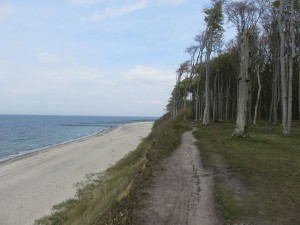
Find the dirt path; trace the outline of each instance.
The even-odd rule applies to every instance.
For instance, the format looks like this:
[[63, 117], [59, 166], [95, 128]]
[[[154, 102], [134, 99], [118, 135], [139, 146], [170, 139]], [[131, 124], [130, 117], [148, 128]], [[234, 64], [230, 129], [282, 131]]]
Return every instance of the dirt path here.
[[149, 190], [150, 198], [149, 206], [145, 210], [142, 216], [144, 220], [143, 224], [148, 225], [216, 225], [220, 224], [216, 216], [213, 192], [214, 190], [212, 172], [204, 170], [201, 163], [199, 151], [194, 143], [196, 141], [192, 134], [192, 130], [183, 134], [182, 143], [171, 156], [162, 162], [164, 170], [157, 172], [154, 176], [154, 186]]

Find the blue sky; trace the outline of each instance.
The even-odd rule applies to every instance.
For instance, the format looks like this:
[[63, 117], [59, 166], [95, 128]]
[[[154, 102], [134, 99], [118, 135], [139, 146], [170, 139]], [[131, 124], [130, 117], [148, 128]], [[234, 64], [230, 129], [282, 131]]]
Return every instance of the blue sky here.
[[50, 1], [38, 0], [0, 0], [0, 114], [90, 115], [135, 116], [158, 116], [162, 115], [175, 82], [175, 72], [179, 64], [189, 58], [184, 51], [187, 46], [193, 42], [194, 36], [204, 29], [202, 9], [209, 4], [209, 0], [191, 0], [54, 0]]

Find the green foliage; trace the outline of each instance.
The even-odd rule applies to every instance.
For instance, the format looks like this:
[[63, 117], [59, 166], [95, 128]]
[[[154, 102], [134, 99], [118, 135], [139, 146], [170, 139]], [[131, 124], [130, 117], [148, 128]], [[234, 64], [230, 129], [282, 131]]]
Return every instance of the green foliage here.
[[221, 0], [214, 0], [211, 7], [206, 8], [203, 10], [206, 15], [204, 19], [208, 27], [212, 30], [215, 35], [223, 31], [223, 22], [224, 18], [222, 9], [223, 1]]
[[279, 8], [280, 4], [280, 1], [278, 0], [276, 0], [272, 2], [272, 4], [275, 8]]

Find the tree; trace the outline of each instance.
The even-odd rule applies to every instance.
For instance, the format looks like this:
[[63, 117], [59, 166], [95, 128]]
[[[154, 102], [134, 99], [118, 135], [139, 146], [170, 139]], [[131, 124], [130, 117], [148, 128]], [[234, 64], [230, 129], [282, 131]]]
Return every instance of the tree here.
[[213, 0], [212, 5], [211, 7], [205, 9], [204, 12], [206, 14], [205, 18], [206, 28], [206, 50], [205, 69], [206, 73], [205, 90], [205, 106], [203, 116], [203, 124], [206, 125], [210, 122], [210, 66], [211, 54], [213, 50], [213, 46], [217, 44], [221, 40], [223, 31], [223, 26], [222, 28], [223, 20], [223, 13], [222, 8], [223, 4], [223, 0]]
[[[176, 84], [174, 89], [172, 93], [172, 97], [170, 101], [172, 106], [172, 113], [174, 116], [177, 115], [180, 110], [181, 110], [182, 106], [181, 101], [182, 103], [182, 94], [183, 94], [180, 86], [182, 81], [181, 80], [183, 75], [189, 73], [189, 61], [185, 61], [184, 63], [180, 64], [180, 65], [176, 72]], [[185, 88], [184, 91], [184, 107], [186, 107], [186, 101], [185, 103], [186, 98], [185, 97], [187, 92], [187, 88]]]
[[289, 136], [291, 132], [292, 110], [292, 89], [293, 73], [294, 60], [296, 56], [295, 49], [295, 17], [294, 0], [287, 1], [281, 0], [278, 2], [277, 0], [277, 6], [279, 3], [278, 29], [280, 36], [280, 64], [281, 72], [281, 90], [282, 112], [282, 134], [285, 136]]
[[238, 35], [239, 50], [240, 60], [240, 71], [238, 81], [237, 109], [236, 127], [234, 131], [234, 135], [240, 136], [244, 136], [246, 132], [247, 120], [248, 105], [250, 76], [249, 72], [251, 71], [250, 64], [250, 55], [251, 53], [249, 44], [249, 40], [252, 33], [259, 19], [262, 9], [259, 10], [259, 6], [257, 1], [249, 0], [244, 0], [240, 1], [229, 2], [226, 6], [226, 13], [228, 17], [228, 20], [232, 22], [236, 26]]
[[203, 57], [204, 51], [206, 44], [205, 33], [201, 33], [201, 34], [196, 36], [194, 39], [195, 40], [198, 47], [199, 52], [197, 60], [193, 67], [194, 72], [198, 75], [196, 78], [195, 101], [195, 123], [196, 121], [197, 123], [200, 118], [200, 110], [201, 106], [200, 99], [200, 85], [203, 68]]

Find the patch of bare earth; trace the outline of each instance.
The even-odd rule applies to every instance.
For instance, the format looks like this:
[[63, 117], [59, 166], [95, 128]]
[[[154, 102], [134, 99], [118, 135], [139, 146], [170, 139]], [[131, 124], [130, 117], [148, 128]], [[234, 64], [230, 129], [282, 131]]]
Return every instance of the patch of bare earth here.
[[194, 142], [196, 141], [192, 134], [192, 130], [183, 134], [181, 145], [177, 148], [173, 154], [161, 163], [163, 170], [155, 173], [154, 176], [154, 184], [148, 191], [150, 198], [148, 206], [143, 210], [142, 214], [143, 224], [148, 225], [216, 225], [220, 224], [215, 210], [214, 195], [214, 188], [213, 175], [212, 171], [204, 170], [201, 161], [199, 152]]

